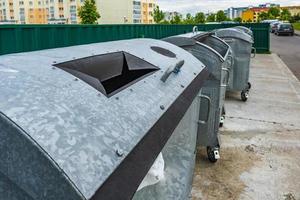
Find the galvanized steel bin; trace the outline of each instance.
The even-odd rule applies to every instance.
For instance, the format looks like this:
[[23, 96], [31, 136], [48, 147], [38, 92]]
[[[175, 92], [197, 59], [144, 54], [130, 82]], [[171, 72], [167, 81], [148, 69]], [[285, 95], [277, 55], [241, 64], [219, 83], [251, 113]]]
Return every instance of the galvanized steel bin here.
[[253, 38], [254, 38], [253, 31], [251, 29], [244, 26], [235, 26], [237, 27], [233, 27], [233, 28], [241, 31], [249, 35]]
[[[198, 138], [197, 140], [199, 145], [207, 147], [208, 157], [210, 161], [215, 162], [219, 157], [219, 148], [220, 146], [218, 136], [220, 120], [221, 117], [225, 99], [225, 94], [229, 76], [230, 67], [232, 62], [232, 58], [230, 54], [230, 49], [229, 45], [219, 38], [218, 38], [210, 33], [197, 32], [176, 36], [164, 39], [164, 40], [183, 48], [192, 54], [207, 66], [210, 73], [209, 79], [205, 83], [200, 95], [207, 100], [201, 100], [199, 116]], [[207, 106], [207, 101], [210, 101], [210, 107]]]
[[[0, 199], [11, 200], [74, 200], [131, 199], [135, 195], [146, 199], [150, 191], [154, 199], [186, 199], [190, 191], [195, 160], [196, 141], [198, 124], [199, 100], [197, 96], [208, 74], [204, 65], [196, 58], [184, 50], [166, 42], [148, 39], [137, 39], [78, 46], [18, 54], [0, 56]], [[152, 182], [150, 177], [153, 172], [161, 175]], [[159, 166], [159, 172], [152, 166]]]
[[249, 96], [249, 91], [251, 87], [249, 80], [250, 65], [251, 53], [253, 49], [252, 46], [254, 42], [251, 36], [239, 30], [232, 28], [228, 28], [226, 29], [220, 29], [215, 31], [216, 36], [221, 38], [231, 46], [233, 54], [234, 60], [234, 64], [231, 71], [229, 80], [229, 84], [227, 89], [230, 91], [241, 91], [241, 99], [246, 102]]

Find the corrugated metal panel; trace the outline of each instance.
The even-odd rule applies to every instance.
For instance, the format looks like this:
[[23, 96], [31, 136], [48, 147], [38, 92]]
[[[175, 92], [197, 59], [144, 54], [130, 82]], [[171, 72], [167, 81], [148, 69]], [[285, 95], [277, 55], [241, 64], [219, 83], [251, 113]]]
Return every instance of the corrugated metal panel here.
[[[117, 40], [135, 38], [152, 38], [159, 39], [175, 35], [191, 32], [194, 25], [0, 25], [0, 55], [12, 53], [24, 52], [38, 50], [61, 47], [100, 42]], [[254, 34], [255, 43], [254, 46], [257, 50], [258, 53], [269, 52], [270, 47], [269, 24], [256, 24], [252, 23], [250, 24], [242, 24], [247, 27], [250, 27]], [[209, 24], [203, 25], [198, 25], [198, 29], [202, 31], [207, 31], [220, 28], [225, 28], [235, 26], [238, 24]]]

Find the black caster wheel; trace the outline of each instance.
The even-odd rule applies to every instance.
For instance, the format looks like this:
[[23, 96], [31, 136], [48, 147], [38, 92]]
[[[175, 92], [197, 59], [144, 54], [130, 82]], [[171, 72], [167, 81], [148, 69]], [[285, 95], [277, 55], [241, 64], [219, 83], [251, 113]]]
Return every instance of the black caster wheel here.
[[249, 90], [246, 90], [241, 92], [241, 97], [242, 101], [246, 102], [248, 100], [249, 96]]
[[208, 160], [212, 163], [216, 163], [218, 160], [219, 158], [220, 160], [219, 149], [218, 147], [207, 147], [207, 152]]
[[250, 82], [248, 82], [248, 89], [250, 90], [252, 86]]
[[221, 116], [221, 120], [219, 124], [219, 128], [222, 128], [224, 124], [225, 123], [221, 121], [225, 121], [224, 120], [223, 118], [222, 120], [223, 116], [222, 118]]

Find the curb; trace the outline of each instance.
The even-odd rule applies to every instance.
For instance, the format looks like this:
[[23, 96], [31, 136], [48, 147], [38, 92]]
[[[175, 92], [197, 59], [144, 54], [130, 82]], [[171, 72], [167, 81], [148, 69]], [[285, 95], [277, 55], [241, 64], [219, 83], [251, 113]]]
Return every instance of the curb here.
[[294, 34], [296, 36], [300, 36], [300, 31], [295, 31]]

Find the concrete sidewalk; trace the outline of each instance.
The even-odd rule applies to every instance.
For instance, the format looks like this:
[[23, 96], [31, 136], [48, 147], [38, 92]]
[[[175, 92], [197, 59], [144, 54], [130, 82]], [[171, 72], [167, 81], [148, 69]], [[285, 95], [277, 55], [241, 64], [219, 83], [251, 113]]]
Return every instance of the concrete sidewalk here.
[[239, 100], [239, 94], [233, 93], [229, 94], [226, 102], [227, 116], [224, 127], [221, 131], [222, 146], [221, 149], [221, 159], [216, 164], [212, 164], [207, 161], [205, 149], [201, 150], [198, 156], [194, 179], [192, 194], [193, 199], [262, 199], [266, 200], [289, 199], [300, 199], [300, 89], [300, 83], [276, 54], [269, 55], [259, 55], [252, 60], [251, 77], [252, 88], [248, 102], [244, 103]]
[[297, 30], [296, 29], [294, 34], [298, 36], [300, 36], [300, 31]]

